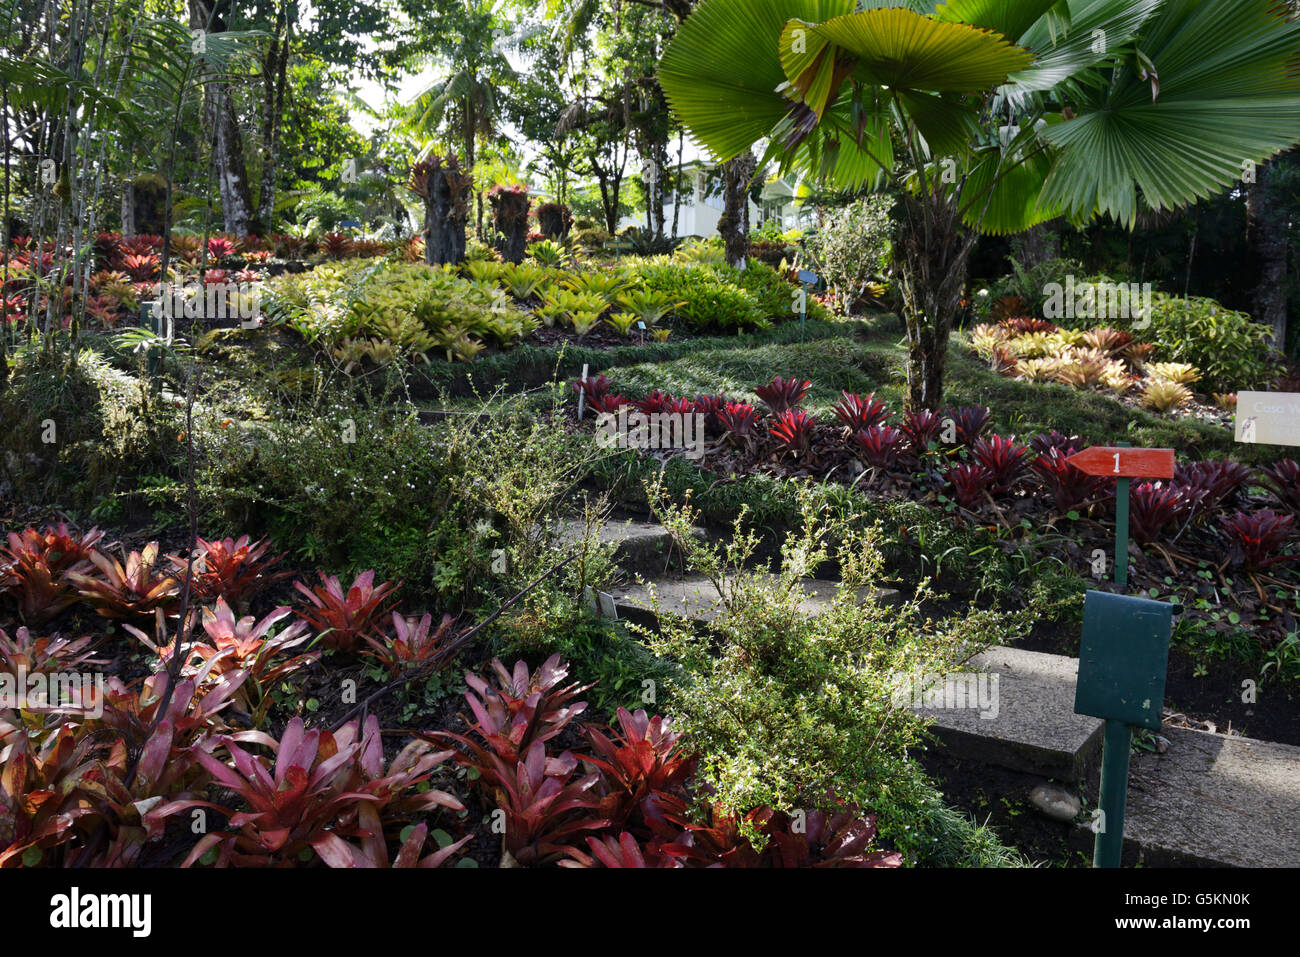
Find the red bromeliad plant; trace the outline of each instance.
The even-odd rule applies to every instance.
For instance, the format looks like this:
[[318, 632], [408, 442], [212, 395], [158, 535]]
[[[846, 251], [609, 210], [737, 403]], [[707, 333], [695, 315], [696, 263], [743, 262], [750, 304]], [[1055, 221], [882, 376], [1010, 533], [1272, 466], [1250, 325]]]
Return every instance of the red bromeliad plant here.
[[852, 441], [860, 458], [869, 468], [888, 469], [896, 465], [902, 450], [906, 437], [902, 431], [886, 425], [876, 425], [856, 431], [852, 436]]
[[678, 749], [681, 733], [669, 731], [669, 721], [657, 715], [651, 719], [641, 708], [632, 714], [620, 706], [616, 718], [623, 733], [614, 732], [608, 737], [591, 724], [584, 731], [595, 755], [582, 757], [583, 761], [599, 770], [610, 789], [609, 816], [624, 821], [632, 808], [654, 791], [670, 790], [682, 786], [694, 771], [696, 757]]
[[131, 551], [124, 566], [110, 556], [95, 551], [88, 559], [103, 577], [95, 577], [87, 572], [69, 572], [67, 578], [77, 589], [84, 600], [93, 606], [98, 614], [106, 618], [119, 620], [148, 617], [159, 608], [168, 616], [175, 615], [181, 591], [181, 581], [172, 575], [156, 572], [159, 547], [157, 542], [151, 542], [140, 552]]
[[[371, 715], [366, 721], [355, 768], [354, 791], [376, 797], [378, 801], [358, 804], [357, 821], [361, 828], [358, 845], [349, 847], [357, 867], [385, 867], [388, 861], [386, 832], [394, 831], [415, 815], [441, 808], [464, 812], [464, 805], [448, 792], [430, 788], [422, 790], [434, 770], [455, 753], [451, 750], [433, 751], [426, 742], [415, 740], [408, 743], [385, 769], [383, 761], [383, 745], [377, 717]], [[437, 867], [449, 859], [475, 836], [471, 834], [422, 859], [414, 860], [423, 844], [423, 837], [414, 842], [410, 836], [403, 842], [393, 866]], [[358, 723], [354, 721], [345, 725], [335, 736], [339, 747], [346, 747], [358, 734]], [[415, 830], [428, 827], [422, 823]]]
[[235, 243], [230, 239], [218, 236], [213, 236], [208, 239], [208, 254], [212, 260], [219, 261], [235, 254]]
[[668, 413], [675, 411], [676, 401], [673, 397], [659, 390], [654, 390], [642, 400], [632, 403], [645, 415]]
[[49, 526], [39, 532], [32, 528], [8, 535], [8, 548], [0, 547], [0, 562], [17, 560], [20, 555], [38, 555], [53, 574], [59, 574], [88, 559], [95, 551], [95, 547], [103, 537], [104, 533], [95, 528], [78, 537], [69, 531], [65, 523], [61, 523], [57, 526]]
[[78, 782], [93, 766], [94, 751], [103, 747], [92, 736], [78, 733], [73, 724], [63, 724], [43, 747], [23, 730], [7, 740], [0, 769], [0, 868], [34, 866], [53, 851], [65, 852], [68, 846], [84, 835], [78, 826], [81, 819], [96, 816], [97, 808], [77, 786]]
[[[286, 605], [277, 608], [259, 622], [251, 616], [238, 619], [223, 598], [217, 598], [215, 609], [203, 608], [203, 628], [208, 640], [196, 640], [187, 650], [197, 664], [187, 664], [183, 673], [191, 677], [202, 669], [212, 682], [219, 683], [232, 672], [244, 672], [248, 675], [232, 699], [248, 714], [253, 725], [260, 727], [273, 700], [270, 692], [279, 682], [318, 659], [320, 653], [312, 651], [285, 658], [285, 653], [309, 640], [306, 623], [297, 621], [275, 634], [272, 629], [292, 612]], [[174, 650], [174, 644], [161, 649], [141, 631], [127, 624], [126, 628], [165, 662]]]
[[1220, 524], [1231, 543], [1230, 559], [1245, 566], [1249, 570], [1263, 570], [1280, 563], [1300, 559], [1300, 554], [1281, 554], [1281, 550], [1295, 529], [1295, 516], [1278, 514], [1269, 508], [1250, 514], [1238, 512], [1233, 516], [1220, 519]]
[[943, 427], [943, 418], [937, 413], [924, 409], [906, 411], [904, 417], [898, 428], [906, 436], [912, 454], [919, 456], [928, 451], [932, 443], [936, 442]]
[[1001, 494], [1010, 491], [1017, 485], [1028, 466], [1029, 449], [1025, 446], [1015, 443], [1013, 439], [994, 435], [989, 438], [976, 440], [970, 449], [972, 458], [988, 472], [992, 478], [990, 489], [991, 494]]
[[411, 828], [390, 865], [388, 861], [386, 844], [381, 841], [373, 842], [370, 849], [352, 849], [355, 860], [354, 866], [364, 868], [437, 868], [442, 866], [476, 836], [472, 833], [430, 854], [420, 857], [428, 837], [428, 825], [424, 821]]
[[301, 582], [295, 582], [295, 587], [310, 603], [298, 609], [297, 614], [311, 625], [322, 638], [324, 646], [344, 651], [353, 651], [358, 649], [367, 636], [382, 635], [382, 621], [392, 610], [394, 603], [385, 604], [385, 600], [399, 587], [398, 583], [386, 582], [376, 587], [373, 583], [375, 571], [368, 570], [360, 574], [345, 594], [337, 577], [320, 573], [321, 584], [310, 588]]
[[[382, 841], [382, 811], [399, 796], [423, 781], [450, 752], [413, 759], [409, 754], [392, 774], [376, 778], [379, 730], [377, 721], [372, 715], [360, 740], [354, 722], [335, 735], [327, 730], [305, 729], [301, 718], [292, 718], [279, 741], [256, 732], [242, 736], [273, 748], [276, 754], [274, 764], [241, 748], [234, 738], [223, 735], [218, 741], [230, 757], [230, 765], [200, 748], [196, 757], [217, 783], [241, 799], [242, 808], [232, 809], [202, 800], [171, 801], [146, 816], [154, 824], [192, 807], [206, 807], [228, 816], [228, 830], [207, 834], [194, 847], [182, 866], [190, 866], [212, 850], [216, 851], [216, 866], [273, 866], [289, 864], [310, 848], [330, 867], [353, 867], [362, 853], [373, 861], [376, 841]], [[461, 809], [463, 805], [446, 792], [428, 791], [414, 799], [411, 806], [425, 808], [440, 806]], [[343, 838], [354, 837], [367, 843], [360, 849]]]
[[1181, 489], [1159, 483], [1142, 482], [1130, 488], [1130, 532], [1134, 541], [1142, 545], [1153, 543], [1167, 526], [1176, 521], [1182, 521], [1191, 515], [1194, 503]]
[[47, 527], [42, 533], [30, 528], [20, 533], [9, 533], [7, 547], [0, 547], [0, 590], [9, 592], [17, 603], [20, 616], [24, 621], [34, 625], [49, 620], [78, 599], [65, 575], [69, 572], [89, 569], [87, 558], [96, 553], [95, 546], [104, 535], [96, 528], [79, 537], [71, 535], [64, 523], [55, 527]]
[[1055, 508], [1059, 513], [1064, 514], [1083, 505], [1101, 494], [1106, 488], [1110, 480], [1100, 477], [1088, 475], [1067, 460], [1073, 452], [1059, 447], [1049, 447], [1030, 462], [1030, 467], [1037, 475], [1053, 499]]
[[1059, 327], [1047, 320], [1021, 315], [1006, 318], [999, 322], [1000, 326], [1016, 336], [1034, 333], [1051, 333], [1057, 331]]
[[591, 792], [601, 776], [597, 773], [576, 777], [578, 759], [568, 751], [555, 758], [547, 757], [544, 742], [533, 741], [513, 768], [494, 753], [489, 755], [490, 767], [480, 780], [489, 781], [497, 804], [504, 817], [502, 865], [507, 866], [535, 866], [557, 861], [569, 851], [564, 843], [578, 833], [609, 827], [614, 821], [596, 816], [601, 804]]
[[207, 680], [216, 663], [211, 659], [192, 675], [179, 679], [169, 699], [167, 692], [172, 678], [166, 669], [158, 670], [141, 682], [138, 687], [129, 687], [116, 676], [107, 678], [102, 696], [95, 690], [75, 703], [90, 716], [83, 723], [95, 729], [107, 729], [136, 749], [144, 747], [155, 724], [168, 722], [176, 735], [174, 746], [178, 749], [192, 746], [203, 735], [211, 731], [228, 730], [220, 714], [230, 707], [248, 676], [245, 671], [231, 671], [219, 676], [215, 684]]
[[1194, 508], [1201, 514], [1214, 510], [1233, 499], [1239, 490], [1253, 475], [1253, 469], [1234, 460], [1205, 460], [1177, 467], [1173, 481], [1193, 503]]
[[1294, 515], [1300, 518], [1300, 463], [1285, 457], [1272, 465], [1259, 468], [1262, 482], [1269, 492], [1280, 504]]
[[432, 628], [432, 615], [427, 613], [421, 619], [407, 618], [395, 612], [392, 617], [396, 637], [378, 640], [368, 635], [363, 638], [371, 647], [362, 650], [362, 654], [374, 659], [386, 668], [393, 677], [408, 672], [415, 671], [432, 664], [457, 634], [454, 628], [455, 620], [451, 615], [444, 615], [437, 629]]
[[[586, 702], [573, 702], [575, 697], [592, 686], [575, 684], [561, 685], [569, 673], [569, 667], [556, 653], [530, 675], [525, 661], [517, 661], [512, 673], [497, 658], [490, 663], [496, 684], [490, 684], [478, 675], [467, 672], [465, 697], [475, 719], [469, 725], [485, 742], [489, 749], [509, 765], [515, 764], [534, 742], [544, 743], [559, 735], [568, 724], [586, 709]], [[436, 742], [455, 742], [467, 748], [470, 756], [461, 756], [461, 763], [473, 764], [483, 770], [490, 767], [489, 752], [469, 737], [445, 732], [431, 732], [425, 737]]]
[[122, 257], [121, 267], [134, 282], [149, 282], [157, 277], [161, 264], [160, 256], [155, 253], [147, 253], [143, 254], [127, 254]]
[[[271, 544], [265, 539], [250, 544], [249, 536], [245, 535], [240, 538], [208, 541], [198, 537], [192, 586], [195, 595], [204, 601], [222, 598], [244, 609], [255, 595], [279, 581], [291, 577], [293, 573], [287, 570], [275, 572], [270, 570], [283, 559], [285, 555], [267, 556]], [[183, 579], [188, 563], [184, 557], [169, 556], [178, 576]]]
[[559, 861], [559, 866], [570, 868], [661, 868], [680, 869], [684, 867], [680, 860], [663, 854], [658, 844], [651, 844], [643, 848], [632, 834], [624, 831], [617, 836], [587, 837], [586, 841], [591, 851], [590, 855], [571, 846], [563, 850], [571, 859]]
[[756, 435], [759, 416], [757, 410], [751, 405], [742, 403], [728, 402], [717, 412], [717, 419], [722, 429], [732, 440], [741, 444], [750, 444]]
[[1033, 435], [1028, 443], [1033, 452], [1038, 456], [1048, 455], [1054, 449], [1064, 453], [1067, 457], [1088, 447], [1091, 443], [1078, 436], [1067, 436], [1054, 429], [1051, 433]]
[[594, 378], [578, 379], [572, 381], [571, 386], [575, 393], [585, 396], [585, 406], [599, 412], [605, 410], [600, 407], [606, 397], [611, 391], [611, 384], [603, 373]]
[[947, 484], [952, 488], [955, 499], [961, 507], [973, 510], [984, 501], [985, 492], [992, 482], [992, 476], [985, 467], [977, 463], [961, 463], [950, 466], [943, 476]]
[[32, 637], [27, 627], [19, 627], [12, 640], [4, 630], [0, 628], [0, 672], [17, 675], [20, 668], [28, 674], [34, 674], [70, 670], [87, 665], [104, 665], [107, 661], [93, 657], [93, 647], [98, 639], [92, 636], [85, 636], [74, 639], [65, 639], [56, 634], [52, 636]]
[[800, 455], [808, 452], [813, 429], [816, 422], [815, 418], [802, 410], [795, 409], [780, 412], [769, 429], [769, 433], [776, 438], [783, 449], [795, 455]]
[[851, 434], [877, 426], [886, 421], [891, 415], [883, 401], [876, 400], [873, 392], [864, 399], [853, 393], [842, 392], [843, 399], [832, 409], [835, 415]]
[[810, 380], [783, 379], [778, 375], [769, 384], [755, 388], [755, 393], [773, 414], [780, 414], [792, 410], [803, 401], [811, 385]]
[[942, 418], [952, 420], [955, 427], [955, 436], [957, 444], [969, 447], [979, 439], [991, 422], [991, 408], [975, 406], [945, 409]]
[[[659, 842], [656, 847], [659, 853], [681, 862], [685, 866], [712, 868], [755, 868], [760, 866], [761, 857], [742, 831], [741, 820], [724, 812], [717, 805], [708, 805], [704, 821], [695, 821], [683, 796], [657, 791], [642, 804], [642, 818]], [[744, 823], [752, 823], [757, 812], [752, 812], [744, 817]]]
[[875, 815], [864, 816], [846, 811], [832, 813], [816, 810], [805, 813], [798, 829], [789, 815], [764, 808], [754, 817], [768, 839], [760, 866], [778, 868], [894, 868], [902, 866], [902, 855], [898, 852], [869, 850], [876, 836]]
[[192, 751], [175, 746], [176, 728], [164, 719], [134, 743], [119, 736], [102, 734], [90, 725], [65, 722], [52, 734], [34, 735], [22, 730], [6, 741], [0, 773], [0, 867], [51, 865], [70, 867], [113, 867], [134, 865], [148, 840], [159, 836], [156, 828], [145, 825], [144, 814], [162, 799], [191, 796], [184, 788], [194, 766]]
[[345, 233], [328, 233], [320, 239], [320, 250], [331, 259], [341, 259], [352, 255], [355, 250], [354, 241]]
[[724, 431], [720, 415], [730, 401], [724, 394], [710, 395], [697, 394], [693, 402], [692, 413], [703, 415], [706, 430], [716, 435]]

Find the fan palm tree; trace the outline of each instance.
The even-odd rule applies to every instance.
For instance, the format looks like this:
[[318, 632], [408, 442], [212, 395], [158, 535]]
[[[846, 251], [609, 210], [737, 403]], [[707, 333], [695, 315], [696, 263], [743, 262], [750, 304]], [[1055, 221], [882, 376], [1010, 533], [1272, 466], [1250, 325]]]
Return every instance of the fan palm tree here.
[[909, 341], [909, 404], [936, 409], [942, 400], [947, 339], [959, 307], [969, 256], [979, 233], [1014, 233], [1062, 216], [1078, 225], [1105, 215], [1131, 229], [1140, 209], [1174, 209], [1239, 183], [1244, 171], [1300, 140], [1300, 25], [1274, 0], [836, 0], [704, 0], [681, 26], [660, 63], [659, 80], [673, 110], [694, 135], [724, 161], [766, 141], [766, 158], [839, 189], [892, 186], [901, 192], [903, 218], [895, 253]]

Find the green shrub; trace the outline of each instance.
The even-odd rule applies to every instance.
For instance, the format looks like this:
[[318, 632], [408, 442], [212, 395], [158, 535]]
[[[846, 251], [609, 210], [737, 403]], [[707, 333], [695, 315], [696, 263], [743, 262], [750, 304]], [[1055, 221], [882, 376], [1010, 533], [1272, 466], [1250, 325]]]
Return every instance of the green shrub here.
[[313, 233], [334, 233], [344, 220], [359, 219], [361, 215], [361, 208], [354, 202], [332, 193], [322, 192], [313, 192], [302, 198], [298, 203], [294, 211], [295, 221]]
[[[796, 316], [796, 298], [800, 287], [787, 281], [773, 268], [753, 258], [748, 258], [744, 270], [731, 270], [730, 274], [737, 285], [751, 293], [756, 298], [763, 315], [778, 321]], [[808, 296], [805, 300], [806, 315], [810, 319], [832, 320], [832, 314], [820, 303]]]
[[[953, 834], [951, 816], [936, 825], [936, 790], [907, 754], [924, 740], [923, 725], [913, 712], [895, 702], [899, 679], [907, 675], [958, 672], [969, 654], [1014, 633], [1024, 624], [1010, 616], [978, 607], [937, 622], [930, 622], [922, 604], [931, 597], [923, 584], [916, 597], [893, 607], [857, 595], [881, 581], [885, 560], [877, 544], [880, 528], [857, 532], [827, 522], [812, 496], [805, 496], [802, 527], [785, 542], [781, 571], [775, 576], [730, 571], [745, 566], [757, 543], [738, 520], [732, 542], [725, 546], [705, 546], [691, 539], [690, 528], [698, 516], [688, 507], [666, 506], [654, 489], [650, 492], [657, 514], [673, 532], [691, 567], [714, 582], [723, 610], [702, 630], [663, 614], [658, 633], [642, 632], [653, 650], [682, 666], [670, 685], [674, 721], [703, 752], [699, 773], [712, 790], [711, 798], [734, 814], [762, 804], [789, 812], [833, 805], [831, 796], [877, 813], [881, 834], [919, 862], [969, 862], [998, 856], [967, 822], [963, 833]], [[826, 542], [833, 541], [844, 579], [832, 609], [814, 618], [803, 612], [800, 582], [833, 554]]]
[[0, 456], [0, 497], [14, 497], [29, 503], [56, 502], [67, 507], [90, 507], [107, 496], [134, 491], [142, 476], [178, 475], [180, 448], [177, 438], [182, 429], [182, 412], [148, 387], [147, 382], [112, 366], [103, 356], [87, 348], [68, 353], [57, 345], [47, 350], [35, 342], [10, 355], [10, 375], [6, 389], [0, 392], [0, 433], [5, 437]]
[[[987, 287], [976, 289], [972, 301], [972, 311], [979, 322], [989, 321], [991, 307], [1000, 300], [1010, 296], [1023, 300], [1027, 307], [1026, 315], [1043, 317], [1047, 286], [1054, 283], [1065, 287], [1068, 276], [1073, 276], [1076, 283], [1111, 281], [1105, 276], [1086, 277], [1082, 263], [1068, 259], [1051, 259], [1026, 271], [1012, 260], [1013, 272], [991, 283]], [[1064, 320], [1053, 320], [1063, 325]], [[1086, 325], [1089, 320], [1079, 320]]]
[[805, 238], [804, 246], [809, 258], [809, 266], [831, 287], [838, 289], [850, 304], [865, 296], [867, 283], [878, 280], [889, 274], [892, 252], [890, 210], [893, 204], [891, 196], [871, 195], [858, 199], [829, 216], [821, 228]]
[[322, 265], [306, 274], [279, 276], [267, 282], [261, 299], [269, 320], [288, 325], [310, 342], [315, 342], [337, 351], [348, 340], [375, 338], [413, 356], [441, 352], [470, 359], [486, 341], [507, 346], [536, 327], [497, 287], [460, 278], [452, 272], [422, 264], [373, 260]]
[[1278, 371], [1278, 357], [1272, 348], [1270, 327], [1252, 321], [1247, 314], [1227, 309], [1212, 299], [1193, 297], [1187, 299], [1156, 293], [1153, 297], [1151, 326], [1139, 334], [1142, 339], [1157, 344], [1156, 356], [1159, 360], [1190, 363], [1201, 371], [1203, 378], [1198, 388], [1205, 392], [1229, 392], [1266, 388]]
[[[520, 401], [485, 404], [481, 416], [454, 417], [431, 426], [420, 422], [416, 409], [393, 395], [356, 395], [328, 392], [319, 406], [295, 408], [243, 429], [209, 428], [199, 479], [205, 525], [270, 536], [299, 562], [350, 574], [374, 567], [382, 578], [400, 580], [437, 598], [441, 608], [474, 608], [519, 588], [551, 563], [556, 551], [554, 522], [573, 487], [597, 459], [612, 454], [588, 439], [573, 437], [528, 413]], [[599, 578], [601, 565], [594, 556], [583, 574]]]

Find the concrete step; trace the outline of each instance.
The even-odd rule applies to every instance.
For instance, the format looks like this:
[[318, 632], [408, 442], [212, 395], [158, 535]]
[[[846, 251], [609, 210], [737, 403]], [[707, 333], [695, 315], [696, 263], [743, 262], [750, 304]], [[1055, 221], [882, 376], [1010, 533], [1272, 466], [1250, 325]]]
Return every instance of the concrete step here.
[[1183, 728], [1166, 728], [1160, 733], [1171, 742], [1164, 754], [1141, 751], [1131, 764], [1125, 825], [1126, 850], [1135, 845], [1148, 866], [1179, 866], [1300, 867], [1300, 747]]
[[[680, 550], [675, 547], [671, 534], [666, 528], [656, 523], [628, 519], [624, 520], [614, 519], [599, 527], [596, 532], [599, 542], [616, 544], [615, 561], [626, 572], [654, 576], [663, 574], [680, 562]], [[582, 541], [586, 534], [586, 524], [579, 519], [566, 519], [557, 524], [556, 531], [562, 544]], [[692, 533], [702, 541], [705, 536], [704, 530], [696, 528]]]
[[[926, 697], [908, 696], [921, 706], [913, 709], [934, 722], [933, 729], [942, 745], [952, 748], [963, 759], [1067, 781], [1082, 781], [1095, 763], [1103, 734], [1102, 720], [1072, 712], [1079, 659], [999, 646], [975, 656], [961, 675], [948, 676], [941, 686], [947, 693], [942, 704], [926, 707]], [[981, 694], [958, 694], [978, 689]]]
[[[692, 574], [675, 578], [662, 578], [652, 582], [661, 610], [698, 623], [708, 623], [724, 611], [716, 590], [710, 581], [702, 575]], [[651, 626], [656, 622], [648, 586], [637, 583], [617, 587], [612, 591], [620, 616]], [[807, 615], [818, 615], [830, 609], [839, 586], [837, 582], [820, 579], [804, 579], [801, 584], [806, 595], [799, 608]], [[891, 601], [897, 599], [899, 593], [893, 589], [875, 589], [875, 596], [878, 601]], [[766, 572], [751, 571], [746, 574], [777, 577]], [[867, 594], [864, 590], [861, 596], [865, 601]]]

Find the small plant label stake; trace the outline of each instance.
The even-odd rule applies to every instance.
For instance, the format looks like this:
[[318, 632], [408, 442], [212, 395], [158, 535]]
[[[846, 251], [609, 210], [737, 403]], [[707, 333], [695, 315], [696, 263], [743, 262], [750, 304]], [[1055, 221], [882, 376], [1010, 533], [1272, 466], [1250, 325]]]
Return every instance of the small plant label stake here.
[[1256, 443], [1291, 446], [1300, 446], [1300, 393], [1239, 392], [1237, 400], [1235, 428], [1235, 441], [1245, 443]]
[[1127, 586], [1130, 483], [1131, 478], [1173, 478], [1175, 465], [1175, 454], [1173, 449], [1135, 449], [1122, 444], [1115, 447], [1090, 447], [1067, 458], [1068, 462], [1089, 476], [1117, 478], [1116, 495], [1116, 517], [1114, 575], [1116, 584], [1122, 587]]
[[1095, 820], [1094, 868], [1120, 867], [1132, 726], [1158, 731], [1162, 726], [1162, 710], [1174, 605], [1147, 599], [1090, 590], [1086, 594], [1074, 713], [1105, 719], [1098, 813]]

